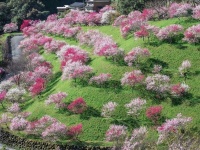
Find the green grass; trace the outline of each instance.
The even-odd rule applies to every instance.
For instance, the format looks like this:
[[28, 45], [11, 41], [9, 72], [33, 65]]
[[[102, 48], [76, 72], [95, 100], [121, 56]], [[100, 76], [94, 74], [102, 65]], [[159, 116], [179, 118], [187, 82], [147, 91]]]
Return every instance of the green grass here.
[[[200, 70], [199, 66], [200, 62], [200, 46], [185, 43], [181, 41], [177, 43], [169, 44], [164, 42], [160, 42], [156, 40], [151, 41], [150, 44], [139, 39], [135, 40], [131, 35], [127, 39], [123, 39], [118, 28], [110, 26], [98, 26], [93, 27], [83, 27], [84, 30], [96, 29], [108, 35], [111, 35], [120, 47], [124, 49], [126, 53], [136, 46], [147, 47], [151, 53], [150, 59], [146, 61], [144, 68], [148, 71], [145, 72], [146, 77], [149, 74], [148, 69], [153, 67], [153, 63], [164, 65], [163, 73], [171, 76], [171, 83], [176, 83], [184, 81], [178, 74], [178, 68], [181, 64], [183, 60], [188, 59], [192, 62], [191, 74], [186, 83], [190, 86], [190, 96], [184, 98], [180, 104], [172, 104], [170, 97], [163, 100], [158, 100], [142, 88], [141, 87], [135, 88], [133, 91], [128, 87], [116, 88], [112, 85], [115, 83], [119, 85], [121, 77], [125, 72], [133, 70], [135, 68], [117, 64], [105, 59], [104, 57], [98, 57], [93, 55], [91, 47], [81, 46], [75, 40], [51, 35], [54, 38], [58, 40], [62, 40], [72, 45], [78, 45], [83, 49], [89, 52], [91, 59], [90, 66], [94, 68], [95, 74], [106, 73], [112, 74], [112, 83], [109, 88], [100, 88], [89, 85], [83, 85], [79, 83], [75, 83], [72, 81], [61, 81], [60, 63], [56, 56], [57, 55], [43, 53], [44, 58], [52, 63], [54, 75], [51, 81], [48, 83], [47, 88], [42, 94], [40, 98], [31, 99], [24, 104], [24, 110], [32, 112], [32, 115], [28, 118], [31, 120], [41, 117], [46, 114], [56, 118], [63, 123], [69, 126], [80, 123], [82, 123], [84, 131], [80, 136], [80, 140], [89, 143], [100, 143], [100, 145], [106, 145], [110, 143], [105, 143], [105, 133], [111, 124], [117, 124], [126, 125], [130, 131], [142, 125], [148, 127], [149, 133], [149, 138], [156, 140], [157, 137], [156, 132], [152, 127], [152, 123], [145, 117], [145, 112], [144, 110], [138, 119], [130, 118], [126, 118], [126, 111], [123, 104], [129, 103], [132, 99], [139, 97], [143, 98], [147, 100], [147, 106], [158, 105], [163, 105], [163, 114], [164, 118], [172, 118], [176, 116], [176, 114], [181, 113], [185, 116], [191, 116], [193, 120], [190, 126], [191, 130], [200, 133], [200, 117], [198, 116], [200, 107]], [[63, 91], [69, 94], [65, 100], [66, 104], [79, 97], [83, 97], [87, 103], [88, 109], [86, 112], [80, 115], [73, 115], [66, 111], [62, 110], [56, 110], [53, 105], [47, 106], [44, 103], [48, 96], [59, 91]], [[116, 119], [107, 119], [100, 117], [102, 105], [110, 101], [114, 101], [119, 104], [114, 117]], [[179, 23], [186, 28], [198, 22], [190, 19], [190, 21], [186, 18], [179, 19], [173, 19], [158, 21], [150, 21], [151, 24], [161, 27], [175, 23]]]

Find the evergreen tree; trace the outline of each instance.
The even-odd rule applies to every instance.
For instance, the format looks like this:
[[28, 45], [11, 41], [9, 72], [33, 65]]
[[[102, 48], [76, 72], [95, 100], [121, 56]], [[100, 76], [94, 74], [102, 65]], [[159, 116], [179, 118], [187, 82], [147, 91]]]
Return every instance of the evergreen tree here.
[[18, 23], [16, 24], [20, 25], [24, 19], [34, 19], [32, 20], [41, 19], [46, 19], [44, 18], [48, 15], [48, 11], [44, 11], [44, 5], [41, 1], [37, 0], [8, 0], [7, 4], [11, 11], [11, 13], [12, 21]]

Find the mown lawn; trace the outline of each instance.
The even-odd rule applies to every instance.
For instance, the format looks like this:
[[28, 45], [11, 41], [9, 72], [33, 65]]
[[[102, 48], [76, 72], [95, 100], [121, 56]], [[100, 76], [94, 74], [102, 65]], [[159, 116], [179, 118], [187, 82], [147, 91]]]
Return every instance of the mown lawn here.
[[[136, 46], [147, 47], [151, 53], [151, 57], [143, 63], [142, 71], [146, 75], [151, 74], [153, 64], [159, 64], [163, 66], [163, 70], [162, 73], [171, 76], [171, 83], [183, 82], [184, 79], [179, 76], [178, 69], [182, 62], [182, 61], [187, 59], [191, 61], [192, 66], [190, 75], [186, 82], [190, 87], [189, 95], [178, 102], [173, 102], [169, 97], [162, 100], [157, 99], [149, 92], [145, 90], [145, 87], [138, 87], [133, 90], [127, 87], [121, 87], [120, 80], [125, 72], [131, 71], [136, 68], [126, 66], [126, 65], [115, 63], [102, 57], [93, 56], [92, 47], [82, 46], [75, 40], [51, 35], [54, 39], [62, 40], [71, 45], [78, 45], [82, 48], [90, 53], [91, 60], [88, 65], [94, 68], [95, 75], [102, 73], [108, 73], [112, 74], [112, 79], [109, 83], [109, 87], [97, 87], [72, 81], [61, 81], [60, 63], [55, 54], [47, 54], [41, 51], [46, 60], [50, 61], [53, 65], [54, 76], [48, 84], [46, 89], [41, 96], [27, 101], [24, 105], [24, 111], [29, 111], [33, 114], [29, 117], [30, 121], [41, 117], [46, 114], [56, 118], [63, 123], [69, 126], [80, 123], [82, 123], [84, 131], [80, 136], [80, 140], [91, 143], [94, 142], [98, 143], [99, 142], [105, 141], [105, 133], [111, 124], [118, 124], [127, 126], [130, 131], [139, 126], [147, 126], [149, 131], [149, 139], [156, 141], [157, 135], [155, 129], [150, 121], [145, 116], [145, 109], [137, 119], [133, 118], [127, 117], [124, 104], [128, 103], [133, 99], [139, 97], [143, 98], [147, 100], [147, 107], [154, 105], [163, 105], [162, 117], [166, 119], [175, 117], [178, 113], [182, 113], [185, 116], [189, 116], [193, 118], [193, 120], [190, 126], [191, 130], [200, 133], [200, 119], [199, 115], [200, 105], [200, 50], [200, 45], [196, 45], [188, 44], [179, 40], [179, 42], [171, 44], [152, 39], [149, 44], [147, 40], [143, 41], [140, 39], [134, 39], [131, 34], [127, 39], [123, 39], [118, 28], [110, 26], [97, 26], [93, 27], [83, 27], [83, 30], [96, 29], [108, 35], [111, 35], [120, 47], [125, 50], [126, 53]], [[87, 103], [88, 107], [87, 111], [80, 115], [74, 115], [64, 110], [58, 110], [54, 108], [54, 105], [46, 106], [44, 102], [50, 94], [55, 93], [59, 91], [63, 91], [69, 94], [65, 100], [66, 104], [79, 97], [83, 97]], [[150, 21], [151, 24], [161, 27], [175, 23], [183, 25], [186, 28], [199, 22], [185, 18], [177, 19], [173, 19], [158, 21]], [[106, 119], [100, 116], [102, 105], [110, 101], [114, 101], [118, 103], [118, 107], [114, 116], [115, 119]], [[100, 143], [101, 146], [107, 143]]]

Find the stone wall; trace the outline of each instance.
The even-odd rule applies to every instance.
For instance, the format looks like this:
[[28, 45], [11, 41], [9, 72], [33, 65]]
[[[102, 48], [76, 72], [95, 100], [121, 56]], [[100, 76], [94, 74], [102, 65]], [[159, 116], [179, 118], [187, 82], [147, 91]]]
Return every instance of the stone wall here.
[[112, 148], [106, 147], [98, 147], [84, 146], [66, 145], [59, 145], [46, 142], [41, 142], [27, 139], [19, 137], [15, 135], [13, 135], [9, 132], [4, 130], [1, 128], [0, 129], [0, 141], [1, 143], [11, 147], [20, 149], [21, 150], [55, 150], [109, 150]]

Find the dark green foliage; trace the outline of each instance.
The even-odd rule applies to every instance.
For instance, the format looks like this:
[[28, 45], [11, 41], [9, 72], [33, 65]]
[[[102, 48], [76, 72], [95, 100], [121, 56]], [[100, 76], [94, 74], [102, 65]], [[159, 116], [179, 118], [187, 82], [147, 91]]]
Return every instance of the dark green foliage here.
[[5, 24], [10, 22], [10, 12], [7, 6], [6, 7], [6, 3], [2, 2], [0, 2], [0, 33], [3, 32], [3, 27]]
[[21, 25], [22, 21], [25, 19], [31, 19], [35, 20], [40, 19], [45, 19], [48, 14], [48, 11], [45, 11], [44, 7], [45, 7], [43, 3], [41, 1], [37, 0], [17, 0], [19, 1], [13, 0], [9, 0], [7, 4], [11, 11], [12, 21], [18, 23], [16, 24]]
[[115, 2], [117, 6], [118, 11], [123, 14], [127, 14], [134, 10], [143, 10], [144, 8], [144, 1], [142, 0], [118, 0], [118, 1], [116, 0]]

